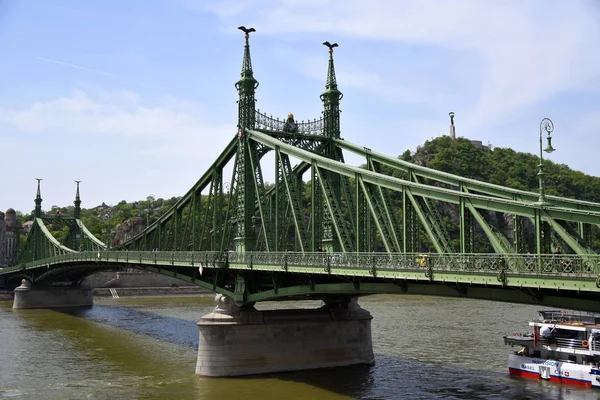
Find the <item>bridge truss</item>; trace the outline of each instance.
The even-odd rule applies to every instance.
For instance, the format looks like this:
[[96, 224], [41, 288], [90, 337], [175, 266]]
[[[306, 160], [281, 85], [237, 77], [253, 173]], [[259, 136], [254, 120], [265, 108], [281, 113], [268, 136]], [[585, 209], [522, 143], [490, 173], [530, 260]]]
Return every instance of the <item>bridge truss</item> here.
[[[528, 253], [549, 254], [553, 245], [559, 245], [583, 257], [595, 255], [589, 244], [592, 227], [600, 226], [600, 204], [547, 195], [548, 203], [539, 203], [537, 193], [507, 188], [430, 169], [387, 156], [340, 138], [339, 104], [342, 95], [337, 86], [332, 51], [330, 55], [325, 91], [321, 96], [324, 106], [322, 118], [304, 123], [274, 119], [255, 109], [255, 90], [258, 86], [252, 71], [248, 39], [246, 39], [241, 78], [236, 85], [239, 93], [238, 132], [212, 166], [180, 201], [156, 223], [120, 248], [132, 250], [155, 249], [173, 251], [278, 251], [317, 252], [404, 252], [473, 253], [473, 235], [477, 229], [488, 239], [491, 252], [503, 254]], [[459, 217], [460, 245], [453, 245], [444, 220], [451, 213]], [[364, 167], [354, 167], [344, 163], [344, 150], [365, 158]], [[489, 220], [498, 214], [512, 225], [512, 232], [500, 231]], [[275, 177], [272, 185], [265, 182], [264, 175]], [[226, 183], [223, 179], [229, 169], [232, 175]]]

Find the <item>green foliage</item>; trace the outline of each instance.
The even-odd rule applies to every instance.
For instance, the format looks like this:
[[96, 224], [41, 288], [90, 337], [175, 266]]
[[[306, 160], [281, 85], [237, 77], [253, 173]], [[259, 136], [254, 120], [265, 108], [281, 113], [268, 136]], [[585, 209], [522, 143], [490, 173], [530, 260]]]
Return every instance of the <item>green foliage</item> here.
[[[496, 147], [491, 150], [486, 147], [479, 149], [468, 140], [463, 138], [453, 139], [448, 136], [444, 136], [425, 142], [412, 156], [409, 150], [405, 151], [399, 158], [413, 163], [464, 177], [475, 179], [517, 189], [537, 192], [539, 186], [537, 174], [539, 170], [539, 156], [515, 151], [513, 149]], [[600, 202], [600, 178], [586, 175], [579, 171], [575, 171], [563, 164], [557, 164], [545, 158], [544, 165], [546, 194], [596, 202]]]
[[[102, 241], [107, 242], [116, 231], [117, 226], [129, 219], [138, 216], [148, 219], [149, 225], [155, 221], [178, 201], [181, 197], [173, 197], [168, 200], [156, 199], [152, 196], [149, 196], [144, 200], [129, 203], [124, 200], [120, 201], [116, 206], [109, 206], [103, 205], [88, 209], [82, 208], [81, 213], [81, 219], [84, 224], [92, 234]], [[74, 206], [62, 207], [53, 205], [49, 211], [45, 211], [44, 214], [49, 217], [72, 217], [74, 212]], [[68, 227], [63, 224], [58, 223], [56, 224], [47, 224], [49, 231], [58, 241], [62, 243], [68, 234]], [[27, 214], [17, 211], [17, 218], [21, 224], [33, 218], [32, 213]], [[25, 235], [21, 239], [21, 244], [25, 243]]]
[[[509, 148], [476, 147], [470, 140], [462, 138], [453, 139], [447, 135], [426, 142], [413, 154], [408, 150], [401, 155], [399, 159], [430, 168], [465, 177], [503, 186], [537, 193], [539, 189], [538, 173], [539, 169], [539, 156], [527, 153], [517, 152]], [[550, 160], [544, 159], [544, 166], [546, 194], [595, 202], [600, 202], [600, 178], [586, 175], [579, 171], [571, 170], [567, 165], [554, 163]], [[444, 224], [450, 235], [451, 246], [456, 250], [459, 244], [457, 223], [449, 220], [448, 216], [455, 220], [458, 216], [447, 210]], [[488, 241], [481, 231], [475, 238], [475, 252], [488, 252], [493, 251]], [[499, 231], [507, 231], [502, 218], [495, 218], [489, 223]], [[598, 229], [594, 227], [590, 245], [594, 249], [600, 248], [600, 241], [597, 237]], [[384, 172], [403, 178], [402, 173], [388, 168]], [[421, 236], [421, 243], [428, 243], [428, 238]], [[394, 200], [398, 200], [398, 196], [394, 194]]]

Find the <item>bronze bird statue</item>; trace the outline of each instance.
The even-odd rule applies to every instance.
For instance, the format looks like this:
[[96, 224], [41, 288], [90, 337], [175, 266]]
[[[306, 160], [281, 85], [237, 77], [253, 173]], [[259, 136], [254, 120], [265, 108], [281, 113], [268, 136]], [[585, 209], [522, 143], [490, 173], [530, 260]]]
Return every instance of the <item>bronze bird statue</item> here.
[[255, 32], [257, 31], [253, 28], [247, 28], [244, 26], [239, 26], [238, 29], [244, 31], [247, 37], [251, 32]]
[[326, 46], [331, 50], [329, 51], [332, 51], [334, 47], [338, 47], [339, 45], [336, 43], [331, 44], [329, 41], [327, 41], [322, 44]]

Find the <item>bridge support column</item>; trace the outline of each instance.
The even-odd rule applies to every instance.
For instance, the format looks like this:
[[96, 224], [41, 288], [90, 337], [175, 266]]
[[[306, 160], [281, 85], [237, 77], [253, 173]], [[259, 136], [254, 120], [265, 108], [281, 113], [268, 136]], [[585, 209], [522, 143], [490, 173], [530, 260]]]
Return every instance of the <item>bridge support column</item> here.
[[21, 285], [14, 290], [13, 309], [53, 308], [72, 307], [84, 307], [93, 306], [93, 293], [92, 289], [79, 286], [75, 287], [50, 287], [46, 286], [32, 287], [28, 281], [24, 279]]
[[303, 310], [280, 310], [258, 311], [254, 308], [246, 309], [237, 307], [232, 299], [218, 294], [215, 299], [217, 306], [213, 312], [203, 316], [198, 323], [200, 332], [196, 375], [221, 377], [344, 366], [359, 364], [371, 364], [374, 360], [371, 335], [371, 314], [359, 306], [356, 299], [352, 299], [347, 308], [340, 307]]

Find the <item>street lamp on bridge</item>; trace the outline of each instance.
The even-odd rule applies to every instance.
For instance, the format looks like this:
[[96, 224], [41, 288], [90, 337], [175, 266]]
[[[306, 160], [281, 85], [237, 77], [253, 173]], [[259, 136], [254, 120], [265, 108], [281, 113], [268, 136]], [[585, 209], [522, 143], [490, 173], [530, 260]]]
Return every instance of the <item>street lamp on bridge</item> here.
[[542, 144], [543, 131], [547, 131], [547, 147], [543, 150], [548, 153], [552, 153], [555, 149], [551, 146], [551, 133], [553, 132], [554, 128], [553, 122], [548, 118], [544, 118], [540, 123], [540, 137], [539, 141], [540, 147], [540, 160], [538, 176], [539, 180], [539, 203], [542, 204], [546, 203], [544, 187], [543, 157]]

